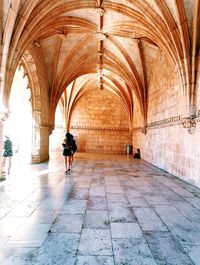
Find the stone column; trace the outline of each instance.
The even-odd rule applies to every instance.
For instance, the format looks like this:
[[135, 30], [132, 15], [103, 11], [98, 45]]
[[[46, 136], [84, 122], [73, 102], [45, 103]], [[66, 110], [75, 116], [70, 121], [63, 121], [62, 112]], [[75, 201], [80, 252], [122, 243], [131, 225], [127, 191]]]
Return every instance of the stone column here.
[[32, 163], [40, 163], [40, 162], [48, 160], [49, 156], [49, 133], [50, 129], [49, 128], [49, 124], [42, 124], [41, 119], [41, 111], [34, 111], [33, 116], [33, 123], [32, 142]]

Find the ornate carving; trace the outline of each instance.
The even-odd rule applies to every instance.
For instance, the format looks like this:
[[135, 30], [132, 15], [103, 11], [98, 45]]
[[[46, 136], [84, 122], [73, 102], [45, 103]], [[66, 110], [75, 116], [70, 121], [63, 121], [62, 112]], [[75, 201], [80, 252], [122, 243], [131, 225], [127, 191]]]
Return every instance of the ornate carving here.
[[113, 128], [109, 127], [98, 127], [86, 126], [82, 126], [72, 125], [70, 129], [74, 129], [87, 130], [101, 130], [116, 131], [129, 131], [129, 129], [127, 128], [121, 128], [111, 127]]
[[187, 117], [182, 119], [182, 122], [183, 128], [186, 128], [190, 134], [194, 134], [194, 133], [196, 129], [196, 116], [192, 115], [194, 116]]
[[105, 11], [103, 8], [100, 7], [98, 8], [97, 9], [98, 14], [100, 14], [100, 16], [103, 16]]
[[141, 132], [146, 135], [147, 133], [147, 127], [145, 126], [141, 128]]
[[105, 34], [101, 32], [96, 32], [95, 34], [94, 32], [93, 38], [99, 40], [105, 40], [107, 38], [106, 34]]
[[0, 114], [0, 122], [3, 122], [7, 120], [9, 116], [9, 111], [1, 111]]

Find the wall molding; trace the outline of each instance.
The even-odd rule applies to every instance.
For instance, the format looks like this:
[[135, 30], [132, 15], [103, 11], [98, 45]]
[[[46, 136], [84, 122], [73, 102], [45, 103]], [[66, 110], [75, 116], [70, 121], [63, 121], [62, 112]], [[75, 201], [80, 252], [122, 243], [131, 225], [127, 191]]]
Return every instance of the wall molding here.
[[196, 129], [196, 124], [199, 123], [200, 123], [200, 110], [198, 110], [197, 113], [197, 115], [188, 117], [181, 117], [181, 115], [170, 117], [166, 119], [161, 120], [152, 122], [148, 124], [145, 126], [140, 126], [133, 128], [132, 132], [139, 132], [139, 131], [145, 134], [146, 134], [149, 129], [153, 129], [166, 127], [173, 126], [182, 125], [184, 129], [185, 128], [186, 128], [190, 134], [194, 134], [194, 133]]
[[71, 129], [80, 130], [93, 130], [97, 131], [95, 130], [106, 131], [129, 131], [129, 128], [124, 128], [110, 127], [106, 127], [90, 126], [79, 126], [73, 125], [69, 128]]

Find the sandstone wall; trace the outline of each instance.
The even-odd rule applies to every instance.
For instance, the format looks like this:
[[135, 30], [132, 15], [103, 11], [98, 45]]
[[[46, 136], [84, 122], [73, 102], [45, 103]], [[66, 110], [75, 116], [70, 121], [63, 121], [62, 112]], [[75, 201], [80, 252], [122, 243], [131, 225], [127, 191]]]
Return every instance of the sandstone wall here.
[[118, 153], [126, 153], [126, 145], [131, 144], [131, 136], [128, 129], [128, 117], [123, 107], [119, 101], [105, 90], [95, 90], [95, 91], [82, 98], [77, 104], [74, 109], [71, 118], [70, 126], [71, 128], [71, 132], [76, 136], [78, 144], [78, 151], [90, 152], [94, 151], [95, 152]]
[[[133, 131], [133, 147], [141, 149], [142, 158], [147, 161], [163, 169], [196, 185], [200, 186], [200, 147], [199, 143], [200, 133], [200, 124], [198, 121], [196, 130], [194, 134], [189, 134], [187, 130], [181, 124], [178, 118], [179, 114], [181, 116], [184, 112], [184, 106], [185, 102], [183, 96], [183, 91], [182, 91], [177, 77], [175, 71], [163, 55], [161, 54], [159, 58], [152, 77], [149, 92], [148, 125], [152, 125], [148, 128], [147, 135], [143, 134], [138, 130]], [[175, 116], [175, 123], [172, 119], [167, 119]], [[199, 95], [198, 97], [198, 103], [199, 101]]]

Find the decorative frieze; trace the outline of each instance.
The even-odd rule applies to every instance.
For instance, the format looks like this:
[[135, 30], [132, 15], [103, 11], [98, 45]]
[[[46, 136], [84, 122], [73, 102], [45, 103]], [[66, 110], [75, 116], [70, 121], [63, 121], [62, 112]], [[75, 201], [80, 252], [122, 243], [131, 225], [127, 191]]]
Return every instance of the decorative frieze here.
[[108, 127], [97, 127], [93, 126], [95, 127], [89, 126], [78, 126], [74, 125], [69, 128], [71, 129], [86, 130], [99, 130], [103, 131], [101, 130], [112, 131], [129, 131], [129, 128], [124, 128]]
[[153, 122], [148, 124], [147, 127], [149, 128], [154, 127], [169, 126], [177, 124], [177, 123], [180, 124], [181, 118], [181, 117], [179, 114], [178, 116], [170, 117], [166, 119], [158, 121]]
[[183, 128], [186, 128], [190, 134], [194, 134], [195, 130], [196, 130], [196, 126], [197, 118], [196, 116], [192, 116], [184, 118], [183, 117], [182, 122]]
[[137, 127], [133, 128], [132, 132], [136, 132], [140, 131], [145, 134], [146, 134], [148, 129], [153, 129], [163, 127], [173, 126], [177, 125], [181, 125], [188, 130], [189, 133], [192, 134], [194, 133], [196, 128], [196, 124], [200, 122], [200, 110], [198, 111], [197, 112], [197, 116], [193, 116], [182, 118], [179, 114], [178, 116], [170, 117], [166, 119], [158, 121], [153, 122], [146, 125], [148, 126], [144, 127]]

